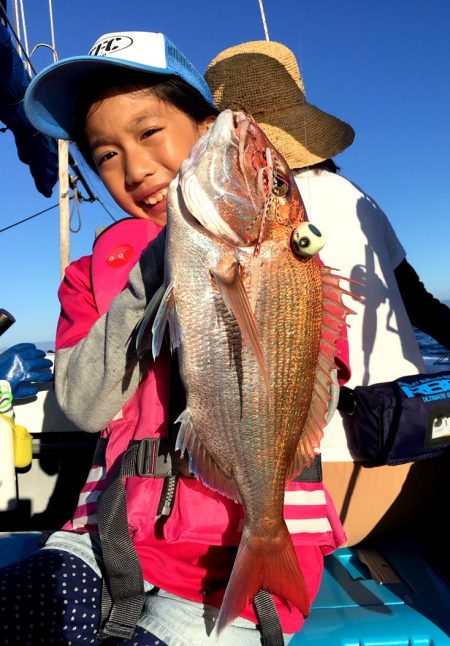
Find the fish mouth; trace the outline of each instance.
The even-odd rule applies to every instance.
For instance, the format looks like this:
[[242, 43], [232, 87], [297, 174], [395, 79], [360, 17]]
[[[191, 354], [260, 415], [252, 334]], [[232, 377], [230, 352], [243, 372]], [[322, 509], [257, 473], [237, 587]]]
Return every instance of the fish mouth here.
[[226, 179], [231, 177], [230, 161], [227, 152], [231, 147], [238, 146], [237, 125], [244, 119], [249, 119], [242, 113], [233, 113], [229, 109], [220, 113], [213, 125], [199, 140], [193, 147], [188, 158], [181, 164], [179, 182], [184, 203], [190, 214], [198, 223], [211, 234], [239, 247], [245, 245], [245, 241], [226, 221], [223, 217], [220, 209], [221, 203], [227, 195], [226, 184]]
[[230, 110], [225, 110], [219, 114], [213, 125], [193, 147], [188, 158], [180, 166], [179, 183], [184, 203], [188, 211], [198, 224], [211, 234], [239, 247], [247, 246], [250, 242], [231, 225], [230, 211], [245, 213], [256, 210], [255, 202], [249, 188], [242, 161], [245, 154], [245, 146], [252, 120], [242, 112], [234, 112]]

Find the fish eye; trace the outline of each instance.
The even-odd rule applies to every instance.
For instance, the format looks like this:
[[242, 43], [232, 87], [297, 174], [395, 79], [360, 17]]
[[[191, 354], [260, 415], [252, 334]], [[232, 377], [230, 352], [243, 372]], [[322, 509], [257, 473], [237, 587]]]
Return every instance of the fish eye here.
[[273, 190], [274, 194], [280, 197], [286, 196], [289, 190], [289, 184], [279, 173], [274, 173], [273, 184]]
[[308, 222], [303, 222], [293, 230], [291, 238], [291, 248], [295, 254], [301, 257], [310, 257], [315, 255], [322, 249], [325, 244], [325, 236], [316, 226]]

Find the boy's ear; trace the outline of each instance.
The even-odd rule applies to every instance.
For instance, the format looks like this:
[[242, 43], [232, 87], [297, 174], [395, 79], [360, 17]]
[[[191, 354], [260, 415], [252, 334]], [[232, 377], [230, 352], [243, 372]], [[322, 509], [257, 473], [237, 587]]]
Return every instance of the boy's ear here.
[[211, 127], [214, 122], [217, 116], [211, 115], [205, 119], [204, 124], [207, 130]]

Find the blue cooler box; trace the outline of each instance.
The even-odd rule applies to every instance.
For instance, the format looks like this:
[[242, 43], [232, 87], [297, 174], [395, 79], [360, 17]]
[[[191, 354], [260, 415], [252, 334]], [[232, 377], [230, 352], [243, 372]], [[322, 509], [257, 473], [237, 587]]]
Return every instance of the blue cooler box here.
[[321, 586], [302, 631], [290, 642], [291, 646], [450, 646], [450, 586], [423, 558], [419, 546], [402, 543], [396, 546], [384, 547], [378, 550], [368, 549], [341, 548], [325, 559], [325, 570]]
[[42, 538], [42, 532], [0, 532], [0, 567], [4, 567], [29, 556], [39, 548]]

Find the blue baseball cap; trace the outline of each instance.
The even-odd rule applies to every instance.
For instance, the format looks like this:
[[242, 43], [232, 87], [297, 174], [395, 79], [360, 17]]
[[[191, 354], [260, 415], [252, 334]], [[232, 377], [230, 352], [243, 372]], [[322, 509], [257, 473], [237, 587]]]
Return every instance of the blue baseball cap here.
[[55, 138], [70, 140], [69, 131], [75, 103], [80, 86], [91, 75], [117, 66], [162, 75], [174, 75], [182, 79], [198, 91], [208, 103], [214, 106], [214, 101], [208, 86], [203, 77], [176, 46], [163, 33], [145, 32], [119, 32], [102, 35], [93, 45], [87, 56], [70, 57], [54, 63], [37, 74], [28, 87], [24, 99], [24, 108], [31, 123], [40, 131]]

